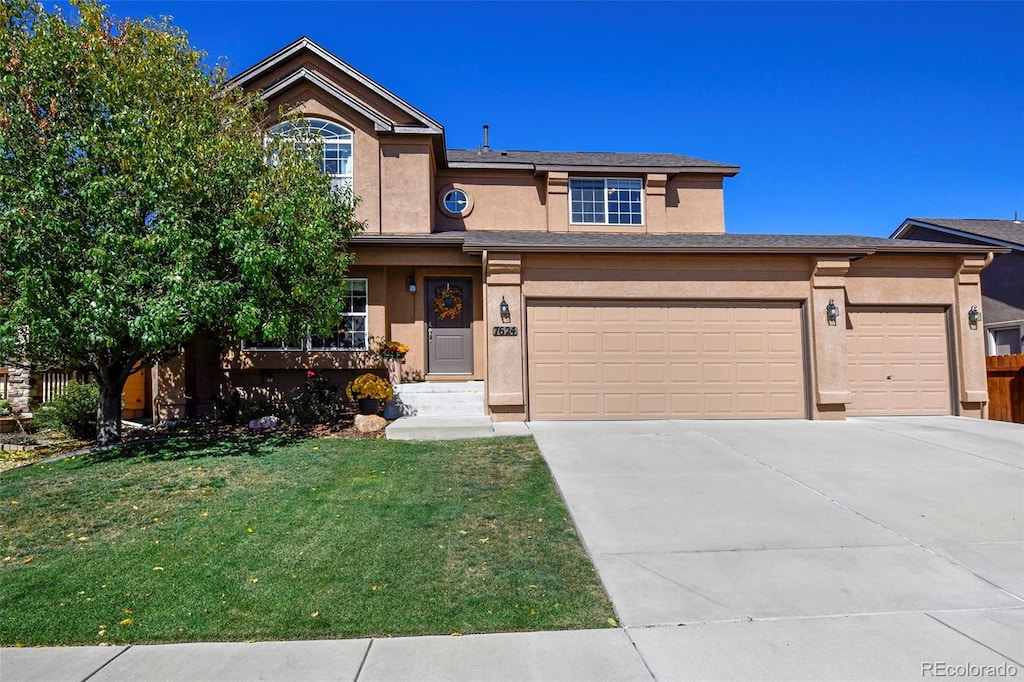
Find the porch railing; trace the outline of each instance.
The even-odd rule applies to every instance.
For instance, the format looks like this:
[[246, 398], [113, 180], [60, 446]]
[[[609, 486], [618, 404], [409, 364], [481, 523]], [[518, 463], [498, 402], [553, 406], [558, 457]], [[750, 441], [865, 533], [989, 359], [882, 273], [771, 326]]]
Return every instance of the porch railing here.
[[39, 374], [41, 389], [41, 399], [43, 403], [49, 402], [63, 393], [64, 389], [74, 378], [74, 373], [62, 370], [51, 370]]

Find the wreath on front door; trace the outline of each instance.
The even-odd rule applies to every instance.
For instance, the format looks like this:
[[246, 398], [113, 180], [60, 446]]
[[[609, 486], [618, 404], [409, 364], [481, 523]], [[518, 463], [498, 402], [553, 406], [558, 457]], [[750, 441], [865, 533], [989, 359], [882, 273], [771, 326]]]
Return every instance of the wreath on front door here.
[[434, 312], [440, 320], [449, 320], [457, 318], [463, 312], [463, 300], [461, 290], [448, 286], [443, 289], [439, 289], [435, 290], [434, 299]]

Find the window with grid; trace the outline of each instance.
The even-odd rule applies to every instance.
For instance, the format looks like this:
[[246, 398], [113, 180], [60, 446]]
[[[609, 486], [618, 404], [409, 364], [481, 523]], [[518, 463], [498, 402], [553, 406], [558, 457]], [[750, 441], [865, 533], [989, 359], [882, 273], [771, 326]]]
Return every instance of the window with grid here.
[[352, 148], [353, 135], [351, 131], [335, 123], [319, 119], [306, 119], [297, 124], [289, 121], [274, 126], [270, 129], [270, 133], [292, 140], [300, 147], [304, 141], [317, 138], [322, 140], [322, 151], [321, 168], [331, 179], [332, 187], [339, 190], [351, 190], [353, 181]]
[[618, 225], [640, 225], [643, 221], [642, 205], [643, 201], [642, 180], [631, 178], [570, 178], [570, 208], [572, 224]]
[[309, 342], [309, 350], [337, 350], [352, 351], [368, 349], [368, 338], [367, 327], [368, 313], [367, 280], [363, 278], [351, 278], [346, 280], [345, 306], [341, 322], [332, 329], [332, 333], [327, 336], [311, 336]]

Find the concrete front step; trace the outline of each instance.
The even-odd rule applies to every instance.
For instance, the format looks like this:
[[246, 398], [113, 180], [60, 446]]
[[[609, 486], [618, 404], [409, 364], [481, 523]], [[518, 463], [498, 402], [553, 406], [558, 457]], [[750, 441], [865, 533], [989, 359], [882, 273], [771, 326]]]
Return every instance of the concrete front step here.
[[440, 440], [489, 437], [494, 435], [494, 430], [490, 417], [484, 416], [436, 417], [413, 416], [400, 418], [386, 427], [386, 438], [397, 440]]
[[425, 383], [402, 384], [396, 387], [394, 406], [398, 415], [405, 416], [456, 417], [467, 417], [482, 416], [486, 415], [482, 380], [473, 382]]
[[396, 393], [404, 394], [419, 393], [429, 393], [433, 394], [438, 393], [465, 392], [483, 394], [484, 386], [484, 381], [467, 381], [463, 382], [420, 382], [399, 384], [395, 388]]
[[449, 417], [472, 416], [484, 416], [486, 412], [482, 400], [409, 401], [408, 396], [401, 396], [396, 399], [396, 407], [403, 416], [424, 416]]
[[391, 423], [386, 429], [387, 438], [397, 440], [440, 440], [504, 436], [532, 436], [532, 433], [525, 422], [498, 422], [492, 423], [489, 417], [403, 417]]

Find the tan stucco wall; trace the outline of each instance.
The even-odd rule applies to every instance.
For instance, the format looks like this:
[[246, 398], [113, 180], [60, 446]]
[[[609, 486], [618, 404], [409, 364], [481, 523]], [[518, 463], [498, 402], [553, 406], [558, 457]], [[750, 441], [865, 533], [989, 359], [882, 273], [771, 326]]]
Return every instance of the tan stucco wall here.
[[723, 182], [722, 176], [690, 174], [681, 174], [668, 181], [665, 194], [666, 212], [666, 232], [678, 232], [699, 233], [703, 232], [724, 233], [725, 229]]
[[[442, 170], [437, 173], [433, 195], [436, 231], [489, 230], [523, 230], [542, 231], [546, 230], [547, 212], [543, 204], [544, 183], [531, 172], [522, 171], [462, 173]], [[464, 218], [452, 218], [445, 214], [439, 206], [441, 197], [451, 188], [463, 189], [473, 200], [473, 208], [470, 214]]]
[[431, 232], [434, 215], [433, 202], [433, 172], [434, 162], [429, 141], [423, 138], [390, 138], [381, 140], [380, 150], [381, 160], [381, 203], [380, 210], [382, 231], [386, 233], [406, 234]]
[[[722, 177], [697, 174], [682, 174], [671, 179], [663, 174], [649, 174], [644, 176], [644, 224], [632, 226], [604, 225], [572, 225], [569, 220], [568, 179], [584, 175], [555, 171], [539, 173], [521, 170], [492, 171], [443, 169], [437, 173], [433, 194], [435, 231], [477, 230], [508, 230], [568, 232], [691, 233], [721, 233], [725, 231]], [[454, 187], [464, 190], [472, 200], [473, 209], [465, 218], [451, 218], [438, 206], [444, 192]], [[614, 177], [625, 177], [630, 174], [618, 173]]]

